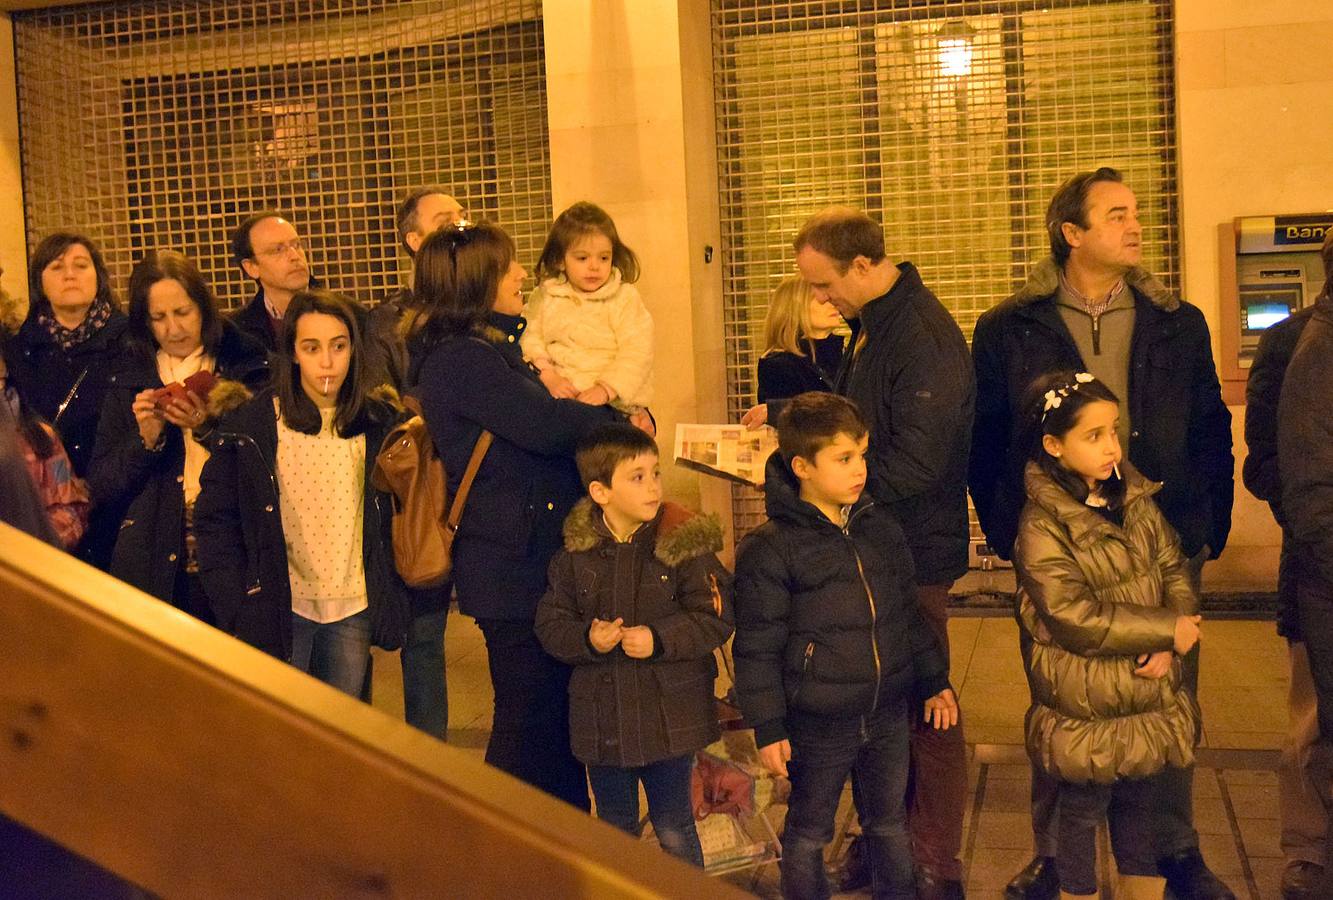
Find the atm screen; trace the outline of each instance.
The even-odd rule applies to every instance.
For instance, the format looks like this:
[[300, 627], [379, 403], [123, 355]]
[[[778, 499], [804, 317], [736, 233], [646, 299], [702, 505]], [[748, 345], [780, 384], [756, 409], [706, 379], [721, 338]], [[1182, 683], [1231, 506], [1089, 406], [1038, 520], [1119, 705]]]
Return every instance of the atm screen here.
[[1288, 317], [1292, 312], [1284, 301], [1283, 303], [1251, 303], [1246, 305], [1246, 330], [1257, 331], [1264, 330]]

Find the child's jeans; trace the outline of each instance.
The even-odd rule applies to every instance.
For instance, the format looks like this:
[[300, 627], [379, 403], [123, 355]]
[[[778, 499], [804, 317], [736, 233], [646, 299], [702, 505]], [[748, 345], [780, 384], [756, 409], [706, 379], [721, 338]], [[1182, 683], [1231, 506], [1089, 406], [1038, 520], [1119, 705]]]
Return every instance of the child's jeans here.
[[1098, 891], [1096, 864], [1096, 831], [1103, 818], [1108, 819], [1111, 842], [1118, 872], [1122, 875], [1158, 876], [1156, 830], [1163, 783], [1170, 769], [1144, 779], [1123, 779], [1111, 784], [1089, 784], [1059, 783], [1059, 835], [1057, 865], [1062, 891], [1077, 895], [1095, 895]]
[[915, 896], [911, 843], [906, 824], [905, 799], [909, 765], [909, 725], [906, 703], [900, 702], [882, 706], [868, 717], [838, 718], [791, 717], [789, 724], [792, 758], [788, 764], [792, 789], [786, 821], [781, 866], [781, 890], [787, 900], [825, 900], [830, 894], [823, 863], [823, 848], [832, 839], [837, 809], [848, 774], [852, 775], [858, 812], [869, 857], [873, 897], [909, 900]]
[[703, 868], [703, 856], [692, 809], [691, 782], [694, 754], [690, 754], [638, 767], [588, 766], [588, 772], [599, 818], [636, 837], [641, 834], [638, 785], [642, 781], [648, 804], [648, 814], [659, 843], [665, 851]]

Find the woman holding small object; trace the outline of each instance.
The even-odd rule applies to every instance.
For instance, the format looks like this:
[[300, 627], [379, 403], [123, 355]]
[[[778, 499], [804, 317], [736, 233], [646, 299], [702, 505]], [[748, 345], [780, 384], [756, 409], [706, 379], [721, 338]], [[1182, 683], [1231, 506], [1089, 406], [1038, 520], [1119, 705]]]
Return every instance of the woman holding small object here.
[[100, 420], [90, 479], [97, 503], [123, 510], [109, 569], [111, 574], [211, 624], [213, 618], [199, 580], [192, 525], [201, 471], [209, 453], [203, 441], [211, 424], [209, 389], [217, 379], [229, 379], [256, 390], [268, 382], [269, 372], [264, 349], [219, 314], [214, 296], [197, 267], [186, 257], [173, 251], [151, 251], [135, 266], [130, 279], [128, 332], [132, 350], [112, 376]]

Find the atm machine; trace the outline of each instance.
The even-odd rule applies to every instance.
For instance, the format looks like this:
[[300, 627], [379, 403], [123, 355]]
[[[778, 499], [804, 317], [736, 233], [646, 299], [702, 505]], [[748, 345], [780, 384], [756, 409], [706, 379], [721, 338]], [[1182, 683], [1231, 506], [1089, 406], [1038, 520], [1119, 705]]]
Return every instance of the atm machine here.
[[1243, 404], [1247, 373], [1264, 330], [1289, 316], [1294, 311], [1315, 302], [1326, 279], [1319, 251], [1327, 233], [1333, 225], [1333, 212], [1318, 214], [1239, 217], [1221, 228], [1220, 243], [1222, 311], [1222, 358], [1221, 375], [1226, 403], [1233, 405]]

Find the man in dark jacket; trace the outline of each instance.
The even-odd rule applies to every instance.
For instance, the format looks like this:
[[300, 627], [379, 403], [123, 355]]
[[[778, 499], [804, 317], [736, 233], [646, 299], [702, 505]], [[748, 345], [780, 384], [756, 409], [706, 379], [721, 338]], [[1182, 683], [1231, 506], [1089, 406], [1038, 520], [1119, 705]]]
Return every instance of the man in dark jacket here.
[[[935, 728], [951, 730], [958, 718], [942, 646], [916, 600], [912, 563], [903, 531], [886, 507], [867, 493], [867, 425], [847, 398], [812, 391], [786, 403], [778, 421], [780, 447], [766, 466], [765, 498], [769, 520], [745, 538], [738, 548], [736, 576], [736, 686], [743, 714], [753, 726], [763, 764], [793, 780], [782, 862], [783, 896], [825, 897], [822, 848], [831, 838], [837, 803], [848, 773], [854, 773], [855, 801], [865, 832], [876, 896], [911, 895], [914, 855], [904, 824], [910, 723], [922, 720], [922, 700]], [[917, 897], [939, 897], [938, 885], [915, 884]]]
[[[1054, 195], [1046, 217], [1053, 255], [1035, 267], [1023, 288], [978, 319], [973, 341], [977, 396], [969, 479], [974, 505], [990, 546], [1003, 558], [1009, 559], [1024, 498], [1022, 471], [1027, 448], [1015, 446], [1021, 423], [1018, 411], [1025, 391], [1038, 375], [1061, 368], [1090, 372], [1120, 396], [1121, 441], [1131, 462], [1148, 478], [1165, 483], [1157, 498], [1166, 519], [1178, 531], [1184, 553], [1192, 559], [1195, 581], [1204, 561], [1221, 553], [1229, 531], [1233, 491], [1230, 415], [1222, 400], [1206, 322], [1198, 309], [1170, 295], [1162, 283], [1140, 268], [1141, 237], [1136, 198], [1115, 169], [1103, 168], [1072, 177]], [[1233, 895], [1204, 865], [1192, 821], [1192, 770], [1185, 771], [1163, 803], [1161, 870], [1177, 898], [1227, 898]], [[1053, 864], [1056, 836], [1054, 783], [1034, 770], [1033, 814], [1037, 856], [1008, 886], [1009, 897], [1054, 898], [1059, 887]], [[1197, 655], [1186, 658], [1186, 679], [1197, 688]]]
[[[912, 552], [919, 606], [948, 655], [947, 608], [950, 585], [967, 570], [969, 534], [966, 491], [967, 458], [974, 401], [974, 383], [965, 339], [950, 313], [929, 290], [910, 261], [895, 265], [886, 254], [882, 227], [860, 211], [834, 207], [815, 215], [805, 223], [793, 241], [799, 270], [819, 301], [833, 305], [855, 331], [837, 378], [836, 392], [854, 401], [869, 424], [868, 493], [900, 522]], [[916, 723], [912, 735], [912, 792], [909, 815], [915, 857], [927, 896], [962, 896], [960, 852], [967, 790], [965, 742], [962, 727], [939, 732]], [[762, 416], [776, 420], [783, 404], [773, 403], [772, 412], [746, 416], [751, 421]]]

